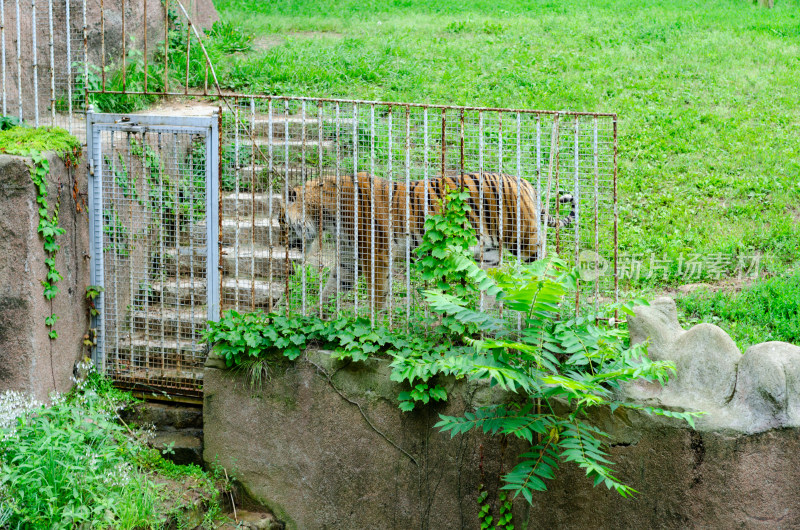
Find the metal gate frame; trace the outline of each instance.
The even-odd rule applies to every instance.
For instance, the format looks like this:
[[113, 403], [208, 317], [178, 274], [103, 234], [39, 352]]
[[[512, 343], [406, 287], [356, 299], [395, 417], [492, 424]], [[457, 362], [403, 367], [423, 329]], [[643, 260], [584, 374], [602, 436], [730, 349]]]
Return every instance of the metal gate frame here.
[[[207, 319], [217, 321], [220, 315], [219, 225], [219, 118], [217, 113], [207, 117], [164, 116], [127, 114], [94, 113], [90, 107], [86, 114], [89, 175], [88, 197], [89, 201], [91, 266], [90, 271], [90, 284], [104, 288], [104, 262], [102, 213], [103, 209], [103, 173], [101, 138], [101, 131], [124, 132], [157, 132], [161, 129], [172, 131], [179, 129], [188, 133], [199, 133], [205, 136], [206, 162], [205, 172], [206, 212], [206, 273]], [[106, 372], [105, 343], [104, 294], [102, 290], [95, 302], [101, 313], [93, 318], [92, 326], [96, 331], [96, 346], [92, 350], [92, 361], [101, 374]]]

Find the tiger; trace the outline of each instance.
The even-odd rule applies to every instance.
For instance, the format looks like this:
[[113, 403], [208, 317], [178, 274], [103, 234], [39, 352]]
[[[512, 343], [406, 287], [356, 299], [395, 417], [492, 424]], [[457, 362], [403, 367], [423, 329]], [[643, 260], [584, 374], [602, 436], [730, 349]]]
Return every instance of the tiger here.
[[[338, 177], [328, 176], [308, 181], [303, 185], [292, 188], [278, 202], [278, 216], [280, 227], [289, 248], [310, 250], [324, 232], [339, 238], [339, 261], [333, 268], [319, 297], [323, 306], [339, 292], [343, 294], [353, 289], [359, 273], [365, 280], [369, 294], [373, 292], [378, 306], [384, 308], [389, 288], [389, 261], [400, 256], [412, 255], [423, 239], [425, 214], [440, 214], [442, 202], [448, 191], [462, 187], [469, 192], [467, 217], [475, 232], [477, 242], [470, 250], [483, 267], [497, 266], [501, 260], [503, 247], [525, 262], [537, 260], [539, 219], [550, 227], [567, 228], [576, 218], [576, 201], [571, 194], [560, 195], [559, 202], [571, 204], [569, 214], [560, 218], [537, 213], [536, 190], [530, 182], [512, 175], [497, 173], [470, 173], [404, 182], [393, 181], [360, 173]], [[393, 256], [389, 256], [390, 236]], [[407, 202], [409, 210], [408, 224], [406, 214]], [[518, 198], [520, 215], [517, 219]]]

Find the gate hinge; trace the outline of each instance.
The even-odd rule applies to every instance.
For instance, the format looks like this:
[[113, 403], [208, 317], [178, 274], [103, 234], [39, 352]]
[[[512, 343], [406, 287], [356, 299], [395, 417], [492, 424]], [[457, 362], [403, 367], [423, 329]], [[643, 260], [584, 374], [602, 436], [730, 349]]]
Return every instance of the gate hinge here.
[[88, 162], [89, 170], [89, 175], [92, 177], [96, 176], [95, 175], [94, 170], [94, 166], [92, 158], [89, 158]]

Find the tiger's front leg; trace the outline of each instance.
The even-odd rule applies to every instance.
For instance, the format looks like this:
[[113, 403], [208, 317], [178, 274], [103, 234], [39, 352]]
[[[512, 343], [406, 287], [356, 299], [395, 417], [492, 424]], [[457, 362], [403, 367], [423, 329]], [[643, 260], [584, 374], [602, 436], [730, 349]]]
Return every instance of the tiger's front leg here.
[[354, 247], [351, 245], [342, 245], [338, 262], [331, 270], [329, 277], [323, 290], [320, 296], [321, 304], [324, 305], [335, 299], [337, 292], [340, 294], [345, 294], [352, 290], [355, 284], [356, 278], [356, 268]]

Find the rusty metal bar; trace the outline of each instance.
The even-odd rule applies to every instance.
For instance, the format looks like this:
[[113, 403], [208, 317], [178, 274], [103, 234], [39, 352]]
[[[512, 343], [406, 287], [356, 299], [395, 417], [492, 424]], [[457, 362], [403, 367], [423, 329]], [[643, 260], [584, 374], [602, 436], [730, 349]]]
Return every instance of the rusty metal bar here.
[[376, 272], [375, 267], [376, 243], [375, 224], [376, 220], [375, 179], [375, 105], [370, 105], [370, 173], [369, 177], [370, 197], [370, 260], [371, 264], [370, 271], [370, 321], [374, 327], [375, 305], [375, 288]]
[[[288, 118], [289, 114], [289, 100], [284, 100], [284, 112], [283, 116], [284, 126], [284, 153], [285, 157], [284, 176], [284, 202], [288, 207], [289, 201], [289, 122]], [[289, 235], [288, 232], [289, 228], [287, 228], [284, 264], [285, 292], [284, 297], [287, 317], [288, 316], [290, 307], [289, 298], [289, 294], [290, 276], [292, 272], [292, 266], [290, 261], [288, 239]], [[284, 214], [286, 217], [284, 220], [287, 227], [289, 221], [287, 212], [285, 210]]]
[[441, 120], [441, 170], [440, 174], [442, 179], [446, 176], [445, 171], [446, 173], [446, 109], [441, 109], [442, 113]]
[[[54, 40], [53, 11], [53, 5], [52, 1], [48, 1], [49, 44], [49, 66], [50, 88], [50, 100], [51, 122], [51, 126], [55, 126], [56, 118], [55, 91]], [[69, 33], [67, 33], [67, 42], [69, 39]], [[69, 56], [67, 56], [67, 62], [69, 62]], [[70, 0], [65, 0], [67, 4]]]
[[[34, 123], [37, 128], [39, 125], [39, 99], [38, 88], [39, 84], [38, 67], [37, 27], [36, 22], [36, 0], [32, 0], [32, 10], [31, 14], [32, 16], [31, 22], [32, 26], [32, 57], [33, 79], [34, 101]], [[18, 97], [22, 98], [22, 93], [20, 93]]]
[[67, 93], [68, 115], [68, 132], [73, 133], [73, 79], [72, 64], [71, 41], [71, 25], [70, 6], [71, 0], [65, 0], [65, 14], [66, 46], [67, 62], [66, 60], [67, 78]]
[[[126, 68], [127, 51], [126, 44], [127, 37], [126, 32], [126, 17], [125, 0], [121, 0], [121, 17], [122, 43], [122, 89], [123, 93], [126, 92], [126, 73], [127, 75]], [[145, 21], [145, 27], [146, 25], [146, 19]]]
[[[163, 82], [164, 90], [164, 94], [169, 94], [169, 69], [168, 65], [169, 59], [169, 14], [170, 0], [165, 0], [164, 5], [164, 78]], [[161, 95], [160, 93], [155, 95]]]
[[410, 138], [411, 134], [410, 123], [410, 108], [406, 106], [405, 151], [406, 158], [405, 163], [405, 215], [406, 219], [405, 234], [406, 268], [406, 324], [407, 328], [410, 321], [411, 303], [412, 294], [411, 289], [411, 258], [410, 254], [411, 238], [411, 230], [410, 217], [411, 213], [410, 198], [410, 168], [411, 164], [410, 145]]
[[[594, 118], [593, 123], [593, 135], [592, 148], [593, 154], [594, 194], [594, 209], [593, 213], [594, 243], [595, 261], [594, 268], [595, 272], [599, 270], [599, 172], [598, 135], [598, 118]], [[594, 293], [595, 311], [597, 311], [599, 306], [599, 290], [600, 278], [596, 277], [594, 284]]]
[[148, 15], [147, 0], [143, 0], [143, 16], [144, 20], [143, 29], [143, 66], [144, 72], [143, 89], [146, 94], [148, 91], [149, 70], [148, 65]]
[[272, 288], [273, 278], [273, 235], [272, 223], [274, 219], [273, 212], [273, 205], [274, 191], [273, 187], [274, 155], [273, 145], [274, 141], [274, 115], [273, 102], [270, 98], [268, 101], [268, 143], [268, 194], [269, 198], [268, 213], [269, 226], [268, 227], [269, 250], [268, 261], [268, 311], [271, 313], [273, 309]]
[[358, 104], [353, 104], [353, 181], [354, 195], [353, 199], [354, 205], [354, 265], [354, 277], [353, 281], [354, 299], [354, 312], [358, 315], [358, 296], [359, 248], [360, 244], [359, 235], [360, 192], [359, 188], [358, 167]]
[[83, 20], [83, 54], [84, 76], [84, 99], [83, 106], [86, 111], [89, 107], [89, 96], [88, 98], [89, 90], [88, 57], [88, 33], [86, 0], [83, 0], [82, 6], [83, 6], [82, 12]]
[[105, 42], [105, 11], [104, 0], [100, 0], [101, 31], [101, 80], [102, 92], [106, 92], [106, 65]]
[[255, 274], [256, 250], [255, 243], [255, 234], [256, 230], [255, 225], [255, 210], [256, 200], [255, 189], [256, 187], [255, 180], [255, 102], [252, 98], [249, 100], [250, 106], [250, 119], [251, 153], [251, 247], [251, 276], [250, 280], [251, 296], [251, 311], [255, 311], [255, 285], [256, 281]]
[[387, 237], [388, 249], [387, 253], [389, 257], [388, 264], [388, 274], [389, 280], [388, 284], [387, 303], [389, 324], [391, 327], [392, 321], [393, 274], [393, 255], [394, 227], [392, 215], [393, 197], [393, 187], [392, 158], [393, 122], [392, 107], [389, 105], [387, 118], [388, 136], [388, 155], [387, 180], [391, 183], [388, 187], [388, 210], [387, 214], [388, 218]]
[[[579, 263], [579, 245], [580, 241], [579, 237], [580, 217], [580, 188], [579, 183], [580, 161], [580, 132], [579, 117], [574, 117], [574, 183], [573, 196], [575, 213], [574, 224], [574, 254], [576, 267]], [[576, 280], [575, 308], [576, 314], [579, 310], [580, 298], [580, 276]]]
[[240, 122], [239, 116], [240, 108], [240, 100], [236, 99], [234, 103], [234, 183], [234, 192], [233, 196], [234, 200], [235, 219], [234, 232], [234, 280], [236, 292], [234, 305], [238, 312], [241, 300], [240, 292], [240, 273], [239, 269], [240, 257], [240, 247], [241, 215], [239, 204], [240, 196], [242, 193], [241, 187], [240, 142], [239, 136]]
[[[618, 262], [618, 191], [617, 187], [618, 181], [618, 139], [617, 120], [614, 116], [613, 123], [613, 211], [614, 215], [613, 230], [614, 258], [614, 301], [618, 303], [619, 297], [619, 285]], [[615, 321], [618, 321], [618, 312], [615, 310]]]
[[[301, 177], [302, 183], [301, 222], [304, 227], [306, 223], [306, 194], [307, 190], [306, 145], [307, 140], [306, 131], [306, 120], [307, 114], [306, 103], [304, 100], [301, 104]], [[301, 264], [302, 268], [302, 292], [301, 307], [302, 315], [306, 317], [307, 311], [307, 256], [308, 250], [305, 236], [301, 238], [302, 252]], [[318, 238], [321, 238], [322, 234], [318, 234]]]
[[2, 49], [1, 53], [2, 55], [2, 111], [3, 115], [7, 115], [7, 93], [6, 70], [6, 48], [5, 25], [5, 0], [0, 0], [0, 45]]
[[335, 192], [336, 198], [335, 229], [336, 233], [335, 242], [335, 248], [334, 273], [336, 276], [336, 298], [335, 305], [337, 315], [340, 311], [341, 261], [341, 218], [343, 214], [341, 206], [341, 149], [340, 126], [340, 104], [335, 102], [335, 153], [336, 157], [335, 168]]
[[[323, 286], [322, 280], [323, 274], [322, 251], [323, 225], [323, 201], [319, 201], [318, 212], [318, 239], [319, 243], [318, 254], [318, 295], [322, 296]], [[323, 104], [319, 102], [317, 107], [318, 117], [318, 134], [317, 138], [318, 154], [318, 177], [320, 184], [323, 180]], [[322, 305], [320, 302], [319, 307], [319, 315], [321, 319], [323, 315]]]
[[[484, 223], [486, 222], [484, 218], [484, 116], [483, 111], [478, 111], [478, 127], [479, 133], [478, 156], [479, 180], [479, 225], [477, 234], [479, 239], [478, 243], [479, 247], [479, 262], [483, 267], [484, 257], [484, 244], [483, 235], [486, 231]], [[479, 295], [479, 307], [481, 311], [485, 311], [485, 294], [482, 290]]]
[[192, 25], [191, 20], [187, 20], [187, 40], [186, 57], [185, 80], [185, 86], [184, 93], [188, 95], [189, 89], [189, 81], [190, 63], [191, 41], [191, 33]]

